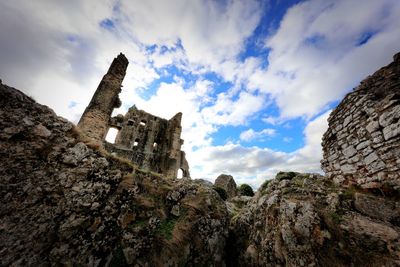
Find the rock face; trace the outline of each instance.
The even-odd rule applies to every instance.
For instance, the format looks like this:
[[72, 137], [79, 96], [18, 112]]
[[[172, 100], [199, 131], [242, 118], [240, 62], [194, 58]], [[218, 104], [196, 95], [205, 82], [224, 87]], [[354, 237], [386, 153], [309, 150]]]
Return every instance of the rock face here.
[[90, 139], [82, 136], [74, 125], [59, 117], [47, 107], [38, 104], [17, 90], [0, 84], [0, 179], [0, 266], [206, 266], [224, 266], [226, 240], [228, 224], [228, 217], [225, 205], [213, 189], [187, 179], [166, 179], [159, 175], [138, 170], [130, 161], [112, 156]]
[[322, 162], [322, 167], [327, 176], [342, 184], [355, 184], [364, 188], [378, 188], [385, 191], [388, 187], [400, 191], [400, 54], [396, 54], [393, 62], [364, 80], [353, 92], [349, 93], [332, 113], [329, 118], [329, 128], [324, 135], [322, 144], [324, 155]]
[[222, 174], [218, 176], [215, 181], [214, 186], [222, 188], [226, 191], [228, 199], [232, 198], [238, 195], [237, 188], [237, 186], [232, 176], [230, 175]]
[[258, 191], [256, 195], [240, 213], [232, 219], [230, 235], [228, 242], [228, 266], [400, 266], [400, 199], [378, 196], [370, 193], [337, 186], [331, 180], [316, 174], [302, 174], [296, 173], [289, 179], [275, 179], [266, 184]]
[[[176, 178], [178, 170], [182, 170], [183, 177], [190, 178], [189, 166], [185, 156], [185, 152], [181, 151], [181, 146], [184, 142], [181, 138], [181, 123], [182, 113], [177, 113], [174, 117], [169, 120], [160, 118], [138, 109], [135, 106], [131, 107], [125, 116], [119, 115], [115, 117], [111, 117], [113, 110], [121, 105], [119, 95], [128, 64], [127, 58], [123, 54], [119, 54], [113, 61], [108, 71], [104, 76], [84, 113], [79, 121], [78, 126], [87, 137], [91, 138], [101, 145], [103, 145], [109, 152], [114, 153], [129, 160], [143, 170], [155, 172], [168, 177]], [[112, 128], [119, 130], [114, 145], [105, 141], [106, 134]]]

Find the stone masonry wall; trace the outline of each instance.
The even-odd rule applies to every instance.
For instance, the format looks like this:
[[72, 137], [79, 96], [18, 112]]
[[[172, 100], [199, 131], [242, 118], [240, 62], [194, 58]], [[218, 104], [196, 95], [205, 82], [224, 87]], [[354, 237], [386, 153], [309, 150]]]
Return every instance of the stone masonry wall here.
[[382, 190], [389, 186], [400, 191], [400, 60], [400, 53], [394, 56], [394, 62], [382, 68], [364, 80], [361, 84], [345, 97], [339, 105], [331, 114], [328, 120], [329, 128], [322, 138], [323, 153], [322, 168], [328, 177], [333, 178], [335, 182], [345, 184], [355, 184], [364, 188], [378, 188]]
[[88, 106], [85, 110], [77, 126], [89, 137], [101, 143], [107, 134], [109, 121], [113, 110], [121, 105], [120, 100], [118, 96], [121, 91], [122, 82], [124, 78], [128, 64], [127, 58], [121, 53], [113, 61], [108, 71], [104, 76], [99, 85]]
[[178, 113], [172, 118], [168, 120], [152, 115], [133, 106], [129, 110], [125, 116], [120, 115], [111, 119], [110, 126], [119, 129], [116, 139], [114, 144], [105, 143], [106, 149], [130, 160], [136, 164], [142, 169], [164, 174], [168, 177], [177, 177], [177, 170], [182, 169], [183, 173], [183, 177], [189, 177], [189, 167], [184, 152], [180, 150], [183, 143], [181, 137], [181, 121], [182, 113]]

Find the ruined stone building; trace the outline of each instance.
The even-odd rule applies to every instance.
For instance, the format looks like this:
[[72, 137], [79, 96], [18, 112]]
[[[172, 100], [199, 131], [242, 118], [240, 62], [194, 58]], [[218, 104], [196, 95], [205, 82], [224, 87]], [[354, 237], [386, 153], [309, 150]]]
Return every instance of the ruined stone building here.
[[400, 88], [400, 53], [394, 56], [394, 61], [387, 66], [382, 68], [367, 78], [352, 92], [347, 95], [340, 104], [329, 116], [329, 128], [324, 135], [322, 144], [324, 155], [322, 162], [322, 168], [328, 177], [333, 177], [338, 183], [355, 184], [364, 188], [383, 188], [388, 185], [397, 187], [400, 183]]
[[[121, 105], [118, 95], [121, 91], [122, 82], [125, 75], [128, 64], [127, 58], [121, 52], [113, 61], [108, 71], [104, 76], [84, 113], [79, 121], [78, 126], [87, 136], [99, 142], [110, 152], [130, 160], [140, 168], [162, 174], [168, 177], [177, 177], [178, 170], [182, 170], [182, 177], [190, 177], [188, 163], [185, 157], [185, 153], [180, 149], [183, 142], [181, 138], [181, 123], [182, 113], [178, 113], [169, 120], [158, 117], [136, 108], [136, 106], [131, 107], [125, 116], [119, 115], [115, 117], [111, 117], [113, 110]], [[105, 140], [107, 133], [110, 128], [115, 128], [119, 131], [113, 144], [109, 143]]]

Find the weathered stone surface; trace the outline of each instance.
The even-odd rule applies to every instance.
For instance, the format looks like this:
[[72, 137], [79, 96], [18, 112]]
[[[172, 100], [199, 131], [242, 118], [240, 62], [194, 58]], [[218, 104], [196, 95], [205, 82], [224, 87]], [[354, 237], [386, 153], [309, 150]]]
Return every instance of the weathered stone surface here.
[[294, 177], [285, 180], [273, 179], [266, 185], [259, 189], [255, 196], [231, 221], [230, 234], [228, 245], [228, 266], [265, 266], [269, 267], [284, 266], [398, 266], [400, 262], [400, 208], [397, 196], [393, 199], [360, 192], [335, 185], [331, 180], [316, 174], [305, 174], [295, 173]]
[[211, 266], [224, 266], [226, 239], [229, 219], [225, 204], [211, 187], [193, 182], [189, 179], [166, 179], [158, 175], [138, 170], [130, 163], [116, 158], [101, 150], [86, 137], [82, 136], [72, 124], [57, 116], [48, 108], [38, 104], [20, 92], [4, 85], [0, 85], [0, 202], [0, 266]]
[[104, 147], [109, 151], [130, 160], [140, 168], [162, 174], [167, 177], [177, 178], [178, 170], [182, 170], [182, 177], [186, 178], [190, 177], [188, 162], [186, 160], [185, 153], [181, 150], [181, 146], [184, 142], [181, 138], [181, 123], [182, 113], [178, 113], [169, 120], [154, 116], [133, 106], [129, 110], [124, 116], [115, 117], [111, 119], [110, 126], [119, 129], [119, 131], [114, 144], [106, 142]]
[[238, 195], [237, 186], [232, 176], [231, 175], [221, 174], [216, 179], [214, 183], [214, 186], [222, 188], [226, 191], [228, 199], [232, 198]]
[[121, 105], [118, 94], [121, 92], [122, 82], [126, 73], [126, 70], [129, 63], [126, 57], [121, 52], [113, 61], [108, 71], [104, 76], [90, 102], [79, 121], [78, 126], [83, 132], [87, 136], [93, 139], [99, 143], [102, 143], [106, 136], [109, 126], [109, 121], [113, 110]]
[[329, 127], [323, 138], [322, 147], [323, 145], [324, 158], [321, 162], [326, 175], [340, 183], [349, 185], [354, 183], [365, 188], [389, 187], [395, 190], [400, 191], [400, 166], [397, 160], [400, 154], [400, 65], [399, 56], [394, 56], [395, 60], [387, 66], [379, 70], [364, 80], [353, 92], [349, 93], [331, 114], [328, 120]]

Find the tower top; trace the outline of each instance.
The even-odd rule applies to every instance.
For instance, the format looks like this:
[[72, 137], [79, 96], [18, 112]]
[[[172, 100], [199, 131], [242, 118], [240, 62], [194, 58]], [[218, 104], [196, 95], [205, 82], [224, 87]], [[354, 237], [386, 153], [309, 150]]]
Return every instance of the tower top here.
[[123, 53], [120, 53], [113, 61], [108, 70], [107, 74], [110, 74], [121, 75], [125, 76], [126, 70], [129, 62], [128, 61], [128, 60]]

